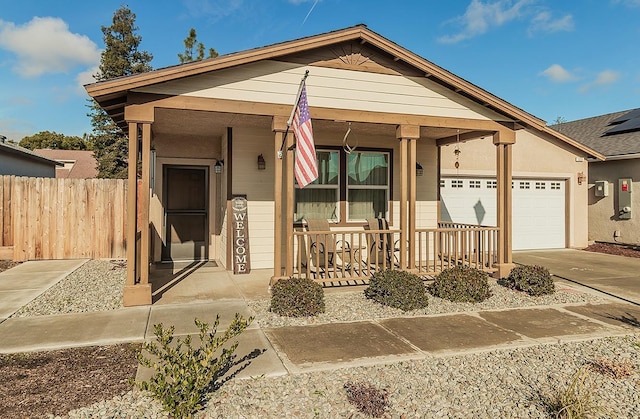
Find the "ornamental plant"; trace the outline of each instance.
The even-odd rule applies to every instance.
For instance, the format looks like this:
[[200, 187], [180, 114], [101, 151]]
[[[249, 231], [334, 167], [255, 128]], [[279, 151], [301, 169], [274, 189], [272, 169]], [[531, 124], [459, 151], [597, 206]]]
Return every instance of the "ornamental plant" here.
[[491, 295], [488, 279], [488, 275], [486, 272], [466, 266], [455, 266], [455, 267], [444, 270], [437, 276], [429, 288], [429, 292], [434, 296], [454, 302], [466, 302], [477, 303], [488, 299]]
[[552, 294], [556, 291], [553, 280], [548, 269], [544, 267], [535, 265], [520, 265], [512, 269], [508, 277], [500, 280], [499, 283], [505, 287], [525, 292], [532, 296], [538, 296]]
[[[154, 333], [157, 341], [145, 342], [137, 359], [141, 365], [156, 371], [149, 381], [135, 382], [136, 386], [143, 390], [149, 391], [151, 395], [162, 403], [165, 409], [177, 418], [190, 417], [204, 405], [206, 393], [209, 389], [214, 388], [215, 381], [219, 378], [230, 368], [238, 345], [237, 341], [225, 348], [221, 348], [226, 342], [242, 333], [253, 320], [253, 316], [245, 320], [237, 312], [230, 325], [222, 335], [216, 336], [219, 319], [219, 314], [212, 326], [197, 319], [193, 320], [199, 330], [200, 347], [196, 348], [192, 346], [192, 339], [190, 335], [182, 339], [174, 337], [175, 326], [165, 328], [162, 323], [154, 325]], [[144, 352], [151, 356], [144, 356]]]
[[269, 310], [281, 316], [294, 317], [302, 317], [313, 316], [325, 312], [324, 290], [321, 285], [309, 278], [293, 278], [279, 280], [272, 286], [271, 293], [271, 302]]
[[384, 305], [406, 311], [422, 308], [428, 306], [428, 295], [422, 279], [414, 274], [403, 271], [391, 269], [376, 272], [370, 280], [369, 285], [364, 291], [365, 297]]

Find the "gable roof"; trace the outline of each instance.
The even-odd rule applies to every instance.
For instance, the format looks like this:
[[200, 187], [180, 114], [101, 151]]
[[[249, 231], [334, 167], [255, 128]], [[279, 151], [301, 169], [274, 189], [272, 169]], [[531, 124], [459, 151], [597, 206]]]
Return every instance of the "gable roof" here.
[[53, 165], [53, 166], [60, 165], [57, 161], [38, 154], [33, 151], [10, 142], [0, 141], [0, 154], [11, 154], [15, 155], [31, 160], [41, 163]]
[[600, 159], [605, 158], [594, 150], [548, 127], [544, 121], [534, 116], [464, 79], [425, 59], [370, 30], [364, 25], [357, 25], [352, 27], [230, 54], [224, 55], [209, 59], [168, 67], [148, 72], [85, 85], [86, 90], [122, 129], [126, 131], [126, 123], [124, 119], [124, 108], [126, 104], [127, 94], [130, 90], [228, 68], [263, 60], [270, 60], [336, 44], [341, 42], [354, 41], [374, 47], [386, 54], [394, 60], [404, 63], [416, 69], [426, 78], [439, 84], [461, 96], [476, 102], [514, 121], [514, 128], [529, 127], [558, 139], [590, 155]]
[[56, 178], [80, 178], [78, 179], [94, 178], [98, 175], [97, 162], [93, 155], [93, 151], [87, 150], [69, 150], [47, 149], [35, 149], [34, 152], [47, 158], [55, 160], [63, 164], [68, 162], [73, 163], [71, 168], [59, 167], [56, 168]]
[[550, 126], [555, 130], [570, 137], [603, 154], [608, 158], [629, 156], [640, 153], [640, 126], [635, 126], [639, 123], [640, 108], [636, 109], [617, 112]]

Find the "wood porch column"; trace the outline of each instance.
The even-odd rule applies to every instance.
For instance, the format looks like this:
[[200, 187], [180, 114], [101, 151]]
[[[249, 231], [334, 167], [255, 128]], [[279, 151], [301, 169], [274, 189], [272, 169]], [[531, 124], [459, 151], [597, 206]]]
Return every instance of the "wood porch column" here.
[[288, 151], [290, 147], [294, 144], [294, 135], [290, 129], [286, 139], [285, 151], [283, 153], [283, 158], [285, 162], [285, 166], [286, 170], [284, 176], [286, 194], [285, 221], [285, 236], [286, 240], [285, 259], [285, 276], [290, 278], [293, 274], [294, 250], [293, 235], [294, 209], [294, 175], [295, 151]]
[[[149, 225], [149, 191], [151, 124], [147, 123], [129, 122], [128, 174], [127, 237], [127, 277], [124, 290], [123, 300], [124, 306], [148, 305], [152, 303], [152, 294], [149, 282], [149, 254], [150, 248]], [[142, 181], [139, 193], [137, 178], [137, 169], [139, 146], [139, 134], [141, 130], [142, 170]], [[138, 248], [138, 231], [140, 231], [140, 248]], [[138, 225], [138, 215], [140, 215], [140, 225]]]
[[271, 281], [272, 285], [283, 273], [282, 255], [283, 233], [284, 233], [282, 216], [283, 214], [283, 159], [278, 158], [278, 153], [281, 147], [286, 129], [287, 121], [285, 117], [281, 117], [275, 116], [272, 122], [272, 130], [275, 134], [274, 143], [275, 156], [274, 163], [274, 252], [274, 272]]
[[[420, 127], [415, 125], [398, 125], [396, 132], [396, 136], [400, 141], [400, 168], [399, 172], [400, 178], [400, 252], [399, 269], [407, 269], [408, 266], [407, 261], [413, 263], [410, 267], [413, 268], [414, 262], [413, 259], [415, 255], [407, 257], [408, 253], [416, 254], [413, 250], [415, 237], [415, 178], [416, 146], [415, 141], [420, 135]], [[409, 242], [409, 249], [407, 249], [407, 242]], [[413, 206], [409, 201], [413, 200]]]
[[515, 142], [515, 132], [510, 130], [505, 130], [496, 132], [493, 137], [493, 141], [496, 146], [497, 207], [498, 244], [497, 254], [498, 258], [498, 262], [495, 266], [497, 270], [494, 275], [498, 278], [503, 278], [507, 277], [514, 266], [512, 259], [512, 146]]

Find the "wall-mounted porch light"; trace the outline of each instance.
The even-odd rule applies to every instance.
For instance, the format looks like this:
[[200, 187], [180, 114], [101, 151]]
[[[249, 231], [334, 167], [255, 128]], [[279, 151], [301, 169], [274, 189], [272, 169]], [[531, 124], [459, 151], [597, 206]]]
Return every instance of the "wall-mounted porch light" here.
[[260, 154], [257, 158], [257, 162], [258, 170], [265, 170], [266, 166], [266, 163], [264, 158], [262, 154]]
[[424, 172], [424, 170], [420, 163], [416, 162], [416, 176], [423, 176]]
[[586, 180], [586, 176], [585, 176], [584, 172], [578, 172], [577, 176], [577, 180], [579, 185], [583, 185], [581, 184]]
[[224, 161], [222, 160], [218, 160], [214, 165], [214, 170], [215, 174], [221, 174], [224, 165]]

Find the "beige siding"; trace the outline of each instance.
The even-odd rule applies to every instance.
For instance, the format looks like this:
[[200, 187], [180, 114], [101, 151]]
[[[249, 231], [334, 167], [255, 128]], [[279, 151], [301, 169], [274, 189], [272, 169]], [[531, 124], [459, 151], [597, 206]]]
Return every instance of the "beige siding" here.
[[[615, 160], [603, 162], [590, 163], [588, 200], [589, 204], [589, 240], [596, 241], [617, 242], [635, 244], [640, 243], [640, 215], [638, 211], [640, 207], [640, 166], [636, 158], [628, 160]], [[620, 210], [617, 201], [618, 178], [632, 178], [633, 182], [631, 187], [632, 195], [632, 218], [628, 220], [619, 220], [618, 215]], [[608, 197], [595, 197], [594, 181], [608, 181]], [[614, 239], [614, 232], [619, 231], [619, 237]]]
[[[274, 158], [273, 135], [269, 129], [242, 128], [240, 127], [233, 130], [233, 174], [232, 193], [246, 195], [248, 203], [250, 257], [252, 269], [273, 268], [274, 222]], [[265, 171], [259, 171], [257, 167], [257, 158], [260, 153], [267, 162]]]
[[302, 66], [296, 64], [273, 61], [262, 61], [235, 68], [222, 70], [212, 73], [137, 89], [138, 92], [177, 95], [278, 104], [292, 104], [301, 78], [307, 68], [310, 72], [307, 84], [309, 105], [313, 107], [436, 116], [486, 120], [491, 119], [504, 120], [504, 118], [473, 102], [460, 97], [425, 78], [421, 78], [320, 67]]
[[[513, 147], [513, 176], [523, 178], [546, 178], [562, 180], [566, 182], [566, 217], [568, 247], [585, 247], [588, 241], [587, 230], [587, 181], [578, 186], [577, 177], [579, 172], [588, 173], [585, 153], [549, 137], [542, 137], [531, 131], [521, 130], [516, 133], [516, 142]], [[442, 175], [477, 176], [495, 177], [496, 159], [496, 148], [492, 142], [492, 137], [488, 136], [483, 139], [471, 140], [458, 145], [461, 152], [458, 159], [460, 165], [457, 170], [454, 165], [456, 160], [454, 152], [456, 144], [441, 147]]]

